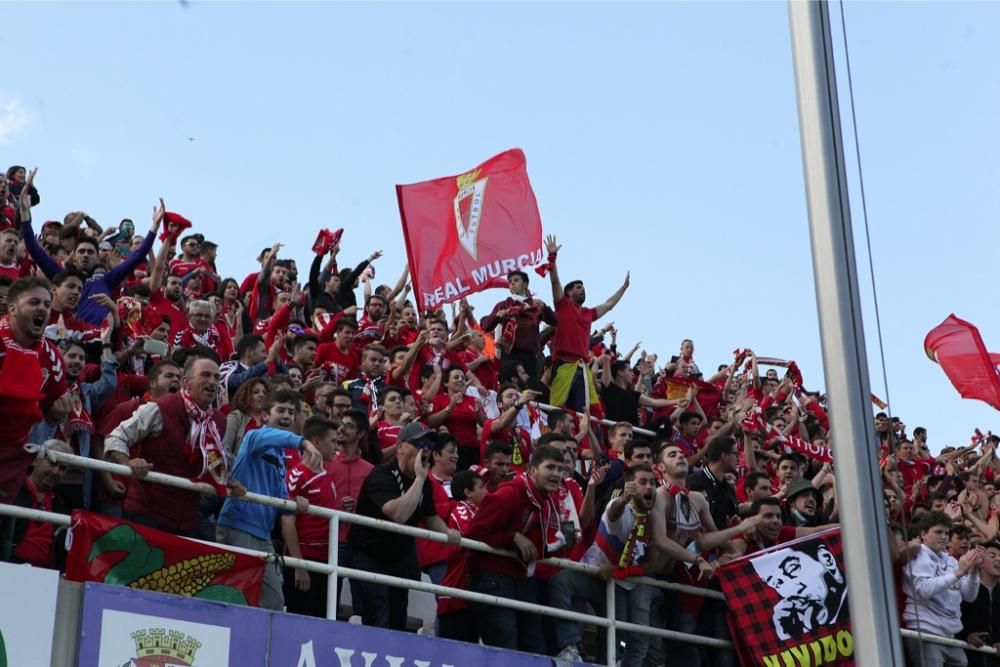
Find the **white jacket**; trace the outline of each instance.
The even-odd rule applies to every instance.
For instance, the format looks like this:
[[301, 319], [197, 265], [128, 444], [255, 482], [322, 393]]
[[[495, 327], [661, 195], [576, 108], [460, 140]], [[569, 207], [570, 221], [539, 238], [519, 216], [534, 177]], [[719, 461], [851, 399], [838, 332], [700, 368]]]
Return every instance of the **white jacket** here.
[[905, 566], [903, 574], [903, 590], [905, 597], [903, 620], [905, 627], [950, 637], [962, 630], [961, 601], [973, 602], [977, 596], [979, 584], [979, 572], [975, 570], [960, 578], [954, 576], [959, 564], [946, 550], [938, 554], [923, 544], [917, 555]]

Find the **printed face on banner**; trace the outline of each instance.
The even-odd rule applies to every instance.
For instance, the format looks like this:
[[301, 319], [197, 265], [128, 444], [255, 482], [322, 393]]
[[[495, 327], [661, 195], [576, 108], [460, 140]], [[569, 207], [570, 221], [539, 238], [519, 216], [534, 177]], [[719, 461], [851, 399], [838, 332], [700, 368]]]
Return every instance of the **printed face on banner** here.
[[229, 627], [182, 621], [169, 618], [105, 609], [102, 616], [100, 649], [98, 663], [99, 667], [210, 667], [229, 664], [230, 644], [230, 631]]
[[841, 540], [839, 528], [827, 530], [739, 558], [721, 567], [717, 574], [730, 611], [730, 625], [742, 666], [777, 667], [804, 664], [852, 667], [855, 662]]
[[836, 624], [847, 597], [847, 587], [845, 578], [832, 554], [824, 543], [816, 541], [766, 554], [751, 561], [757, 576], [781, 596], [781, 600], [774, 606], [772, 618], [774, 629], [779, 639], [786, 640]]

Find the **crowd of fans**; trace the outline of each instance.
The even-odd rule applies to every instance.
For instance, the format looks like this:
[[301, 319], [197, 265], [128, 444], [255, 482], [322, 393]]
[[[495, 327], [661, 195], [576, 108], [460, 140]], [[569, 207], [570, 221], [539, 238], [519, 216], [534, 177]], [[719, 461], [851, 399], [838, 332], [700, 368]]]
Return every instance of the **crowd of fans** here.
[[[215, 263], [218, 246], [160, 203], [144, 236], [129, 219], [106, 228], [82, 211], [40, 224], [31, 216], [40, 199], [33, 173], [15, 165], [0, 182], [0, 414], [0, 502], [63, 512], [84, 508], [184, 536], [326, 562], [328, 547], [327, 521], [304, 512], [311, 504], [446, 533], [447, 545], [341, 522], [337, 545], [340, 565], [414, 580], [426, 573], [434, 583], [566, 609], [606, 612], [602, 579], [537, 562], [550, 555], [590, 564], [616, 583], [616, 619], [728, 639], [725, 605], [696, 595], [677, 594], [631, 579], [643, 575], [713, 589], [717, 567], [731, 559], [836, 525], [838, 511], [831, 454], [836, 451], [821, 391], [809, 390], [796, 363], [740, 350], [709, 374], [700, 370], [691, 339], [666, 361], [635, 348], [619, 352], [615, 327], [594, 325], [626, 295], [630, 278], [604, 302], [590, 308], [582, 281], [560, 282], [557, 239], [546, 238], [547, 262], [537, 270], [551, 290], [551, 305], [529, 289], [530, 275], [516, 270], [508, 276], [510, 294], [480, 319], [465, 300], [450, 311], [422, 312], [409, 300], [406, 272], [394, 286], [372, 284], [377, 250], [355, 266], [340, 267], [341, 233], [321, 233], [304, 277], [279, 242], [260, 251], [260, 270], [240, 280], [222, 277]], [[1000, 500], [995, 487], [997, 436], [978, 434], [968, 446], [929, 454], [927, 432], [877, 414], [871, 443], [880, 453], [904, 625], [982, 645], [1000, 641], [992, 591], [1000, 575]], [[591, 649], [579, 624], [443, 596], [438, 601], [438, 636], [574, 659]], [[325, 575], [273, 565], [266, 570], [261, 606], [323, 617], [327, 605]], [[623, 665], [734, 665], [733, 654], [624, 632]], [[58, 568], [62, 547], [49, 524], [6, 520], [0, 539], [3, 559]], [[406, 590], [354, 580], [353, 607], [366, 624], [403, 630], [408, 622]], [[130, 466], [131, 478], [65, 467], [23, 447], [27, 443]], [[216, 497], [143, 481], [149, 470], [200, 480], [217, 488]], [[962, 649], [913, 644], [926, 665], [966, 664]], [[300, 512], [291, 515], [238, 499], [246, 490], [295, 500]], [[519, 554], [516, 560], [456, 547], [462, 536]], [[994, 664], [989, 656], [971, 654], [976, 664]]]

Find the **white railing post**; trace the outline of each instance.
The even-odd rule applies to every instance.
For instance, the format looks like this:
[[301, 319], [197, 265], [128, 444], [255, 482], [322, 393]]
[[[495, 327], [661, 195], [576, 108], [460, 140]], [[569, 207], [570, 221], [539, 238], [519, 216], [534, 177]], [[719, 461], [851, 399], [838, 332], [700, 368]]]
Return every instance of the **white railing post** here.
[[606, 583], [606, 610], [609, 623], [607, 628], [606, 651], [606, 665], [609, 667], [615, 667], [617, 659], [617, 636], [615, 623], [616, 619], [615, 597], [616, 593], [614, 579], [609, 579]]
[[327, 579], [327, 605], [326, 614], [328, 619], [336, 621], [339, 609], [338, 582], [339, 554], [339, 518], [336, 514], [329, 519], [329, 532], [328, 563], [331, 569]]

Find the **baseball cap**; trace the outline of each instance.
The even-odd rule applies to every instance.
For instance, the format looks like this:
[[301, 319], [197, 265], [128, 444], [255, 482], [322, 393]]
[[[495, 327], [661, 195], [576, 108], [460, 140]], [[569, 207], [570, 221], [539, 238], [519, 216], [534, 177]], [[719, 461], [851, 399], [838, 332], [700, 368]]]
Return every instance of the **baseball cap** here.
[[433, 446], [436, 435], [434, 431], [417, 421], [413, 421], [401, 428], [398, 434], [397, 443], [408, 442], [420, 448], [424, 448]]

